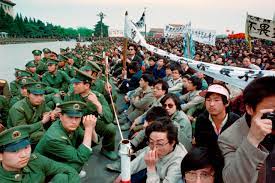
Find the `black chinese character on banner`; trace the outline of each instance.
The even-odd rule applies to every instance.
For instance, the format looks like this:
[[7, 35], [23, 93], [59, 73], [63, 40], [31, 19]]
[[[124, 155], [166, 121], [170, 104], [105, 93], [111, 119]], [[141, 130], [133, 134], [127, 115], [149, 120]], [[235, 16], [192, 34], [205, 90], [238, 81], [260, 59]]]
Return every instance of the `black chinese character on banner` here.
[[199, 69], [203, 71], [207, 71], [205, 70], [208, 69], [210, 67], [206, 65], [201, 63], [202, 64], [198, 64], [197, 67]]
[[249, 20], [248, 23], [249, 23], [248, 27], [249, 31], [250, 32], [253, 27], [253, 30], [257, 30], [255, 26], [256, 25], [258, 24]]
[[270, 36], [266, 33], [270, 32], [270, 30], [268, 30], [270, 26], [271, 25], [262, 23], [261, 25], [260, 23], [260, 29], [258, 29], [259, 31], [259, 35], [262, 35], [262, 31], [265, 35], [265, 36], [269, 37]]
[[234, 71], [234, 69], [223, 68], [220, 70], [220, 74], [230, 77], [231, 77], [230, 74], [231, 71]]
[[238, 76], [239, 79], [243, 79], [243, 78], [245, 79], [243, 80], [247, 82], [249, 78], [252, 79], [260, 78], [260, 77], [264, 76], [263, 72], [261, 71], [257, 71], [249, 70], [248, 72], [247, 70], [243, 76]]

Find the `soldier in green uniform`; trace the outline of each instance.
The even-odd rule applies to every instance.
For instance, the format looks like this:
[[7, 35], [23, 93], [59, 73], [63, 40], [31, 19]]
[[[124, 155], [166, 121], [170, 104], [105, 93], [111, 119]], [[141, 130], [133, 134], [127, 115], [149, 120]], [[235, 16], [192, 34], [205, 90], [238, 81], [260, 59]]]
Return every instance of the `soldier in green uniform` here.
[[24, 125], [12, 128], [0, 133], [0, 157], [1, 161], [0, 170], [0, 182], [5, 183], [43, 183], [49, 181], [53, 183], [79, 183], [80, 179], [76, 171], [72, 168], [61, 163], [56, 162], [44, 156], [37, 153], [31, 154], [31, 149], [30, 142], [28, 138], [31, 131], [36, 130], [34, 125]]
[[10, 90], [12, 97], [14, 97], [20, 95], [20, 90], [21, 86], [20, 85], [19, 80], [23, 78], [31, 78], [32, 74], [30, 72], [23, 70], [22, 70], [15, 68], [15, 80], [10, 83]]
[[36, 64], [35, 66], [34, 61], [30, 61], [26, 63], [25, 66], [26, 69], [25, 70], [31, 73], [31, 77], [36, 81], [40, 81], [39, 75], [36, 73]]
[[44, 56], [41, 60], [42, 63], [47, 64], [47, 60], [50, 59], [51, 54], [51, 50], [47, 48], [45, 48], [41, 51], [43, 51]]
[[[50, 110], [46, 105], [44, 98], [45, 89], [46, 85], [44, 83], [38, 82], [34, 82], [26, 84], [27, 92], [27, 97], [26, 97], [21, 100], [17, 102], [10, 108], [7, 123], [7, 127], [9, 128], [21, 125], [32, 124], [37, 123], [41, 123], [45, 124], [53, 119], [55, 115], [54, 111], [49, 112], [51, 111]], [[37, 144], [40, 139], [43, 135], [45, 130], [43, 129], [45, 128], [40, 128], [40, 129], [32, 133], [30, 136], [31, 141], [33, 145]]]
[[116, 129], [113, 123], [112, 124], [113, 118], [113, 113], [110, 108], [106, 100], [103, 95], [97, 92], [90, 89], [92, 77], [83, 72], [79, 70], [75, 70], [77, 71], [76, 77], [72, 81], [74, 89], [74, 93], [67, 95], [64, 100], [67, 101], [79, 101], [83, 102], [87, 104], [87, 108], [83, 111], [85, 115], [94, 114], [98, 116], [96, 128], [96, 133], [103, 137], [101, 153], [108, 158], [112, 160], [117, 159], [117, 153], [113, 150], [115, 150], [115, 141]]
[[49, 87], [56, 89], [57, 89], [60, 91], [67, 92], [68, 90], [68, 86], [70, 82], [71, 79], [64, 71], [58, 70], [58, 60], [49, 59], [47, 63], [48, 67], [48, 71], [43, 74], [42, 78], [42, 82], [46, 83], [48, 86]]
[[[95, 116], [91, 115], [84, 116], [82, 120], [83, 110], [86, 106], [86, 104], [78, 101], [71, 101], [69, 102], [64, 102], [58, 106], [61, 110], [60, 120], [55, 121], [51, 127], [47, 131], [40, 141], [36, 147], [35, 151], [56, 161], [61, 162], [72, 167], [80, 172], [85, 162], [87, 162], [92, 154], [92, 148], [91, 150], [92, 143], [97, 144], [99, 139], [96, 133], [95, 128], [97, 119]], [[85, 130], [83, 130], [80, 126], [81, 119]]]
[[58, 64], [59, 70], [64, 71], [69, 77], [73, 78], [75, 74], [75, 72], [72, 66], [68, 64], [68, 62], [69, 58], [65, 56], [61, 55], [59, 55], [58, 58], [59, 62]]
[[34, 63], [36, 66], [36, 73], [40, 75], [41, 75], [45, 72], [47, 71], [47, 65], [41, 61], [41, 57], [42, 51], [38, 50], [33, 50], [32, 53], [34, 56]]

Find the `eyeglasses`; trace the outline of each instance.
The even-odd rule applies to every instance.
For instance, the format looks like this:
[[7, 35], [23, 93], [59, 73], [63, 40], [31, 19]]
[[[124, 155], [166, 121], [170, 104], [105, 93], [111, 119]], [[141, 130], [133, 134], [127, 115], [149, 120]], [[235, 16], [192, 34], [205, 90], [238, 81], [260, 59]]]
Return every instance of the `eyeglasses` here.
[[193, 172], [189, 172], [191, 171], [185, 173], [185, 179], [189, 181], [194, 182], [198, 179], [198, 177], [202, 180], [204, 180], [204, 182], [208, 182], [209, 181], [213, 179], [211, 178], [215, 175], [212, 173], [202, 172], [198, 174], [199, 173]]
[[168, 105], [168, 108], [173, 108], [174, 106], [174, 104], [163, 104], [163, 107], [166, 108], [167, 108]]
[[162, 144], [157, 144], [159, 143], [154, 144], [154, 142], [150, 141], [148, 141], [147, 144], [152, 150], [154, 146], [155, 147], [158, 149], [161, 149], [162, 148], [169, 143], [169, 142]]

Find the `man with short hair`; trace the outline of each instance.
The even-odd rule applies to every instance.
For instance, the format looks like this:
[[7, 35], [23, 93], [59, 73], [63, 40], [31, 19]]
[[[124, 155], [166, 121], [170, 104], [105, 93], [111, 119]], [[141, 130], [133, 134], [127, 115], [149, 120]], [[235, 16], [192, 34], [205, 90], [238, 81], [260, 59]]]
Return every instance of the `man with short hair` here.
[[242, 62], [244, 68], [252, 69], [257, 70], [261, 70], [261, 68], [260, 67], [256, 65], [251, 63], [250, 58], [246, 57], [245, 57]]
[[139, 82], [140, 86], [139, 87], [132, 96], [130, 101], [130, 105], [126, 113], [120, 121], [121, 123], [125, 123], [125, 124], [121, 126], [121, 130], [125, 131], [129, 129], [130, 129], [132, 123], [137, 117], [141, 115], [146, 111], [147, 111], [153, 102], [154, 101], [154, 97], [152, 91], [151, 86], [153, 83], [153, 81], [150, 75], [146, 74], [144, 74], [140, 80]]
[[[53, 118], [54, 118], [55, 113], [54, 112], [50, 112], [50, 110], [46, 105], [45, 101], [44, 100], [45, 89], [46, 85], [44, 83], [38, 82], [31, 82], [25, 85], [27, 89], [27, 97], [24, 98], [16, 103], [10, 108], [9, 113], [7, 124], [8, 129], [9, 128], [21, 125], [27, 125], [36, 123], [41, 122], [44, 124], [48, 122]], [[44, 133], [44, 129], [42, 125], [41, 128], [37, 130], [30, 134], [30, 138], [32, 145], [36, 145]]]
[[[263, 182], [268, 183], [275, 182], [271, 180], [271, 156], [274, 152], [274, 127], [272, 123], [274, 124], [275, 96], [275, 76], [269, 76], [256, 79], [247, 85], [243, 92], [243, 97], [246, 110], [246, 114], [239, 119], [219, 136], [218, 143], [225, 160], [225, 165], [223, 171], [223, 180], [227, 183], [250, 183]], [[273, 113], [269, 119], [268, 118], [266, 113]], [[269, 151], [273, 152], [270, 155]]]
[[[87, 107], [85, 103], [77, 101], [71, 101], [62, 103], [58, 106], [61, 110], [60, 120], [55, 121], [51, 127], [47, 131], [37, 145], [35, 151], [54, 160], [65, 164], [75, 169], [80, 172], [85, 162], [87, 162], [92, 154], [92, 150], [91, 147], [92, 143], [98, 143], [98, 139], [97, 135], [95, 131], [96, 122], [97, 118], [95, 116], [91, 115], [84, 116], [83, 109]], [[80, 126], [81, 119], [84, 127], [84, 131]]]
[[21, 182], [47, 182], [49, 181], [53, 183], [62, 182], [75, 183], [80, 182], [79, 176], [76, 171], [72, 168], [41, 155], [37, 153], [31, 153], [31, 149], [30, 142], [28, 138], [30, 133], [37, 128], [37, 125], [21, 125], [23, 126], [14, 127], [4, 131], [5, 132], [0, 133], [0, 157], [1, 161], [0, 172], [0, 178], [1, 182], [6, 183]]
[[181, 92], [183, 85], [181, 76], [182, 72], [181, 67], [179, 66], [173, 66], [175, 67], [171, 67], [172, 74], [172, 78], [169, 80], [167, 82], [169, 86], [168, 92], [171, 93], [176, 93], [174, 94]]
[[96, 128], [96, 133], [103, 137], [101, 153], [108, 158], [112, 160], [116, 160], [118, 158], [116, 152], [114, 152], [115, 148], [115, 143], [116, 129], [113, 123], [113, 113], [110, 108], [106, 100], [103, 95], [95, 91], [90, 89], [92, 80], [93, 78], [80, 70], [76, 70], [77, 72], [76, 76], [72, 80], [73, 86], [74, 88], [74, 92], [65, 96], [64, 101], [80, 101], [86, 103], [87, 107], [84, 110], [84, 115], [93, 114], [98, 117]]
[[230, 95], [229, 91], [225, 85], [221, 84], [211, 84], [208, 89], [205, 98], [205, 103], [206, 111], [198, 116], [196, 120], [195, 127], [195, 134], [196, 146], [202, 146], [207, 147], [211, 149], [217, 147], [217, 141], [220, 134], [234, 123], [240, 117], [234, 113], [229, 111], [230, 99]]

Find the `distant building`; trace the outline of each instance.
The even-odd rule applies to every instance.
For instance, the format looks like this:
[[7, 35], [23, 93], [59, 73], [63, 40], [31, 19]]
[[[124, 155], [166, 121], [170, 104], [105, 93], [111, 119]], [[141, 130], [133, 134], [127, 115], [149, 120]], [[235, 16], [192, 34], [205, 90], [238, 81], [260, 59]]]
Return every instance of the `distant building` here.
[[5, 12], [13, 17], [14, 17], [14, 13], [13, 6], [17, 5], [16, 4], [9, 0], [0, 0], [0, 7], [3, 8], [3, 9]]
[[148, 34], [148, 36], [158, 38], [163, 37], [164, 33], [164, 29], [162, 28], [151, 28]]

